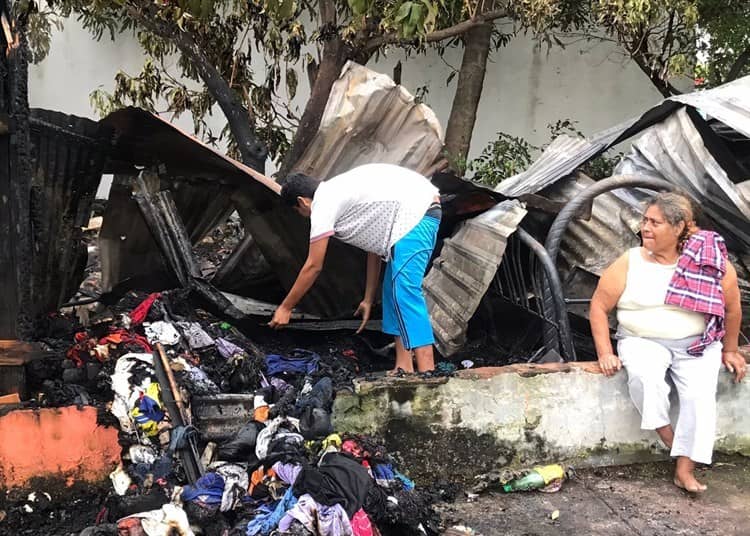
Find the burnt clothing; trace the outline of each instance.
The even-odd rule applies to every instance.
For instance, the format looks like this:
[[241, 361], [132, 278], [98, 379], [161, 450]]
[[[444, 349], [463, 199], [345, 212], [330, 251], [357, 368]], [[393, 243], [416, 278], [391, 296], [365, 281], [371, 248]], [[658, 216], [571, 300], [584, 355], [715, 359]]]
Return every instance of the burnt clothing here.
[[323, 505], [330, 506], [340, 504], [350, 518], [362, 507], [373, 484], [372, 480], [367, 470], [355, 460], [345, 454], [334, 452], [324, 455], [319, 467], [306, 467], [300, 472], [294, 485], [294, 492], [297, 497], [308, 494], [317, 502]]

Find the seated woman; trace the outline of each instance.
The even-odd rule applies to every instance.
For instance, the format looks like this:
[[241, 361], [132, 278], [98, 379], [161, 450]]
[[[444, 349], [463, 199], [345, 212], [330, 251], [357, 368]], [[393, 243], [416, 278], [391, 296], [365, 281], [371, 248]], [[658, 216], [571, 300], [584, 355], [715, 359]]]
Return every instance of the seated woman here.
[[[739, 383], [745, 374], [746, 362], [738, 352], [738, 339], [741, 321], [740, 296], [735, 268], [728, 262], [724, 240], [716, 233], [698, 230], [693, 220], [693, 207], [688, 197], [674, 193], [660, 193], [648, 201], [641, 225], [642, 247], [631, 248], [604, 271], [592, 299], [590, 311], [590, 322], [600, 368], [605, 376], [612, 376], [624, 366], [627, 372], [630, 396], [641, 415], [641, 429], [655, 430], [677, 460], [674, 484], [693, 493], [707, 489], [694, 476], [695, 463], [711, 464], [716, 422], [716, 393], [719, 370], [722, 362]], [[675, 429], [670, 423], [668, 373], [671, 378], [679, 397], [679, 416]], [[617, 343], [618, 356], [613, 352], [607, 315], [616, 307], [618, 321]]]

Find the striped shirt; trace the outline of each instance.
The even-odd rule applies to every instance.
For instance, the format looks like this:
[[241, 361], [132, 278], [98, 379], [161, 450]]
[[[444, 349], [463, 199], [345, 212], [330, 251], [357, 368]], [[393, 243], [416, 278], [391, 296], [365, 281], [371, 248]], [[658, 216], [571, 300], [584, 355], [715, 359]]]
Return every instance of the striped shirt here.
[[725, 301], [721, 284], [726, 271], [728, 254], [724, 240], [719, 234], [711, 231], [699, 231], [689, 238], [678, 261], [677, 267], [668, 288], [664, 304], [673, 305], [704, 314], [706, 318], [706, 328], [702, 336], [689, 346], [688, 354], [700, 357], [706, 347], [724, 336]]

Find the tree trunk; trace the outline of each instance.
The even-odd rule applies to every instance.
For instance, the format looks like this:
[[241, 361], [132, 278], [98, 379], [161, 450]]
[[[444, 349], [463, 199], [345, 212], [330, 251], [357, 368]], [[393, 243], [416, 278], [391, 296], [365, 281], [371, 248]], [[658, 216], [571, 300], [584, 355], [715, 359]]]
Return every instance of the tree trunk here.
[[335, 36], [326, 42], [309, 99], [306, 104], [297, 129], [292, 140], [291, 145], [285, 156], [279, 171], [279, 177], [283, 177], [289, 173], [302, 156], [316, 134], [333, 85], [338, 78], [341, 70], [348, 58], [346, 46], [339, 37]]
[[[279, 174], [282, 178], [289, 173], [302, 156], [305, 150], [317, 132], [331, 89], [347, 59], [347, 46], [334, 30], [331, 37], [324, 44], [320, 63], [317, 67], [315, 74], [314, 81], [311, 85], [311, 93], [290, 146], [280, 167]], [[336, 10], [333, 0], [321, 0], [319, 4], [321, 23], [321, 30], [327, 28], [331, 30], [336, 28]]]
[[201, 54], [193, 54], [186, 50], [181, 50], [186, 54], [191, 56], [208, 90], [222, 110], [227, 119], [232, 134], [237, 144], [243, 163], [260, 172], [264, 172], [267, 150], [263, 143], [256, 137], [253, 126], [250, 121], [249, 114], [238, 95], [229, 85], [216, 68]]
[[477, 26], [468, 31], [464, 37], [464, 54], [459, 72], [457, 85], [452, 107], [445, 135], [445, 149], [452, 167], [455, 171], [463, 173], [466, 167], [466, 159], [468, 155], [478, 107], [483, 88], [489, 50], [491, 43], [492, 23]]

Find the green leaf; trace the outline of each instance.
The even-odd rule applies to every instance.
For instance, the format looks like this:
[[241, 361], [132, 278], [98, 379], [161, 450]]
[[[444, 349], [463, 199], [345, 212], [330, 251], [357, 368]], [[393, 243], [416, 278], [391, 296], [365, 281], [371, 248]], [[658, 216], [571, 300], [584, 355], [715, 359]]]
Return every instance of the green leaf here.
[[298, 84], [298, 80], [296, 71], [292, 68], [288, 68], [286, 74], [286, 84], [288, 95], [290, 100], [295, 98]]
[[348, 5], [352, 12], [356, 16], [361, 16], [367, 13], [368, 8], [368, 4], [367, 0], [348, 0]]
[[414, 2], [408, 1], [401, 5], [396, 15], [395, 20], [396, 22], [400, 22], [406, 19], [410, 16], [411, 9]]
[[427, 11], [425, 19], [423, 24], [425, 33], [429, 32], [434, 30], [436, 24], [438, 13], [438, 9], [439, 7], [437, 3], [427, 0], [423, 0], [423, 4]]
[[412, 29], [410, 35], [416, 35], [420, 29], [423, 29], [426, 11], [425, 7], [423, 5], [414, 3], [412, 7], [409, 19], [409, 25]]
[[279, 15], [280, 19], [284, 20], [288, 20], [294, 15], [296, 8], [296, 2], [293, 0], [281, 0], [279, 8]]
[[208, 20], [212, 17], [214, 9], [214, 0], [201, 0], [200, 5], [200, 18], [203, 20]]

